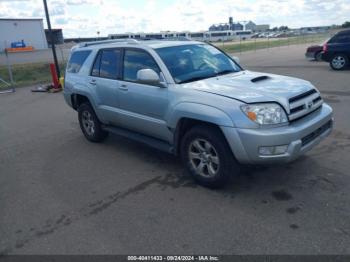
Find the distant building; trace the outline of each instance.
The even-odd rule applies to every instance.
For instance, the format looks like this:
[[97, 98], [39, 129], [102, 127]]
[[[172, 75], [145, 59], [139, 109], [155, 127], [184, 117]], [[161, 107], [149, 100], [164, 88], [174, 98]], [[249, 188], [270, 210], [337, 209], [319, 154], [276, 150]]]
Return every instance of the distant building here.
[[244, 28], [242, 24], [238, 23], [234, 23], [232, 17], [229, 17], [229, 23], [226, 23], [214, 24], [209, 27], [209, 31], [224, 31], [231, 30], [236, 31], [243, 30]]
[[[54, 42], [54, 44], [62, 44], [64, 43], [63, 32], [62, 34], [62, 29], [52, 29], [53, 36]], [[49, 31], [48, 29], [45, 29], [45, 33], [47, 41], [49, 46], [51, 46], [51, 40], [50, 36]]]
[[250, 21], [245, 25], [245, 29], [247, 30], [256, 31], [256, 28], [257, 26], [254, 22]]
[[43, 25], [43, 18], [32, 18], [28, 19], [18, 18], [0, 18], [0, 33], [1, 37], [0, 44], [0, 52], [7, 48], [11, 47], [11, 43], [23, 41], [26, 46], [31, 46], [35, 49], [44, 49], [48, 48]]
[[261, 25], [256, 25], [256, 27], [255, 31], [260, 32], [264, 32], [269, 30], [270, 29], [270, 25], [268, 24], [259, 24]]
[[239, 31], [244, 30], [244, 26], [242, 24], [238, 23], [234, 23], [233, 25], [232, 23], [231, 30], [235, 31]]
[[209, 27], [209, 31], [223, 31], [230, 30], [230, 25], [226, 23], [227, 24], [222, 23], [220, 24], [214, 24]]

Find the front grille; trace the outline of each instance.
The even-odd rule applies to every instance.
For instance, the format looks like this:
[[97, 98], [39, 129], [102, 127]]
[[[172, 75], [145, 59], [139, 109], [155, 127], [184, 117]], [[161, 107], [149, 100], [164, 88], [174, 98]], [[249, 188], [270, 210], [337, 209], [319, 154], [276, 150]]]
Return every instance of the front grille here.
[[323, 133], [329, 129], [331, 128], [332, 124], [332, 119], [325, 124], [316, 130], [302, 138], [302, 146], [304, 146], [308, 144], [314, 140], [318, 137]]
[[322, 105], [323, 101], [320, 95], [315, 89], [312, 89], [304, 93], [298, 95], [289, 99], [289, 119], [290, 121], [298, 119], [303, 117], [319, 108]]
[[296, 96], [289, 99], [289, 103], [292, 103], [303, 98], [315, 93], [316, 93], [318, 92], [314, 89], [312, 89], [302, 94]]

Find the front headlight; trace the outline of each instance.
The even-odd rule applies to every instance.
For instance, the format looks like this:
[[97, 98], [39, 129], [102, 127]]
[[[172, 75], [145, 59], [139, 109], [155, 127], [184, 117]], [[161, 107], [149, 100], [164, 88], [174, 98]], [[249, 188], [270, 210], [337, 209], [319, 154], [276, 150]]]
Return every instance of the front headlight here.
[[260, 104], [252, 104], [242, 105], [241, 107], [242, 111], [246, 114], [248, 118], [257, 123], [261, 125], [278, 124], [288, 122], [288, 120], [285, 112], [281, 106], [275, 103], [262, 103]]

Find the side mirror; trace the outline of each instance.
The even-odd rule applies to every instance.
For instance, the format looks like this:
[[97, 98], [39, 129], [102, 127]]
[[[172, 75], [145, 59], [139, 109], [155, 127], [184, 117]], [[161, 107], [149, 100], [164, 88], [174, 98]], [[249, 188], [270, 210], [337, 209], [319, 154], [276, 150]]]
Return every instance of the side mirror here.
[[142, 69], [137, 72], [137, 78], [138, 82], [146, 84], [159, 85], [160, 83], [160, 79], [158, 74], [152, 69]]
[[239, 58], [235, 56], [231, 56], [232, 59], [238, 64], [240, 64], [240, 59]]

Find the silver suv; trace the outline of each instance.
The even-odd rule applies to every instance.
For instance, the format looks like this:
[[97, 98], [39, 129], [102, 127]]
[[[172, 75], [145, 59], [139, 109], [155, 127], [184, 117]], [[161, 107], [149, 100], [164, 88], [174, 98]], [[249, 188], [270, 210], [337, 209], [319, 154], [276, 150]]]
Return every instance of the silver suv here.
[[196, 181], [205, 186], [214, 187], [222, 186], [231, 175], [238, 171], [238, 164], [277, 163], [292, 161], [315, 145], [330, 133], [333, 125], [332, 110], [322, 99], [319, 92], [310, 82], [290, 77], [246, 71], [235, 60], [214, 46], [205, 43], [192, 41], [140, 41], [125, 39], [85, 43], [73, 48], [66, 70], [64, 96], [67, 103], [78, 112], [79, 123], [85, 137], [92, 142], [100, 142], [110, 133], [115, 133], [138, 141], [176, 155], [180, 155], [187, 169]]

